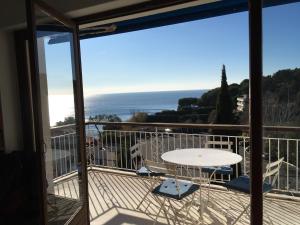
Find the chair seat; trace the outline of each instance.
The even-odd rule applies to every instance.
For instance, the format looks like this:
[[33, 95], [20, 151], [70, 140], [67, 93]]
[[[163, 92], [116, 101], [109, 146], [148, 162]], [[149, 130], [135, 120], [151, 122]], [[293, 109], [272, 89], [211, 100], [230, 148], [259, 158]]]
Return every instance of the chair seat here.
[[199, 185], [195, 184], [191, 182], [186, 181], [182, 181], [178, 180], [177, 183], [179, 187], [177, 190], [176, 186], [176, 182], [175, 179], [167, 179], [164, 181], [159, 185], [152, 191], [153, 194], [157, 194], [163, 196], [164, 196], [178, 200], [180, 200], [193, 193], [199, 189]]
[[[250, 194], [250, 178], [247, 176], [241, 176], [228, 182], [223, 185], [229, 189], [234, 190], [235, 190], [246, 193]], [[263, 185], [263, 192], [268, 192], [272, 190], [272, 185], [266, 182], [264, 182]]]
[[234, 174], [233, 173], [233, 169], [229, 166], [223, 166], [221, 167], [204, 167], [202, 168], [202, 172], [203, 172], [211, 174], [215, 172], [215, 174], [228, 175]]
[[162, 173], [154, 172], [150, 171], [147, 167], [142, 167], [138, 170], [137, 170], [136, 174], [140, 176], [149, 176], [153, 177], [158, 176], [164, 176], [165, 174], [166, 173]]

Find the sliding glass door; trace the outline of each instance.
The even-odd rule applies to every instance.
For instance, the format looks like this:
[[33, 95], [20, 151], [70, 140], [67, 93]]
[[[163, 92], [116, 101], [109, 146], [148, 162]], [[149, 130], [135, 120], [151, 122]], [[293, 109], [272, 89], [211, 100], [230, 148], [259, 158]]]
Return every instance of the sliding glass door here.
[[[84, 154], [84, 131], [83, 100], [81, 74], [80, 55], [77, 25], [73, 21], [66, 18], [55, 10], [42, 2], [27, 1], [27, 17], [28, 27], [30, 31], [29, 38], [29, 47], [32, 90], [34, 123], [36, 151], [39, 159], [41, 200], [43, 202], [41, 214], [45, 224], [87, 224], [89, 220], [88, 213], [87, 181], [86, 166]], [[64, 117], [69, 117], [61, 128], [55, 127], [60, 120], [64, 121]]]

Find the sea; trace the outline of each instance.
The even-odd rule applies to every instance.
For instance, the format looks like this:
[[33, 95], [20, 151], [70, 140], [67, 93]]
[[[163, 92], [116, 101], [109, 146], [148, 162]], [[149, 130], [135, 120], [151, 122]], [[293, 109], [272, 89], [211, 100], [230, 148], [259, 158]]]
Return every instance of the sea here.
[[[143, 112], [151, 114], [165, 110], [176, 110], [178, 106], [178, 101], [180, 98], [199, 97], [208, 90], [181, 90], [179, 91], [171, 91], [149, 92], [126, 93], [110, 94], [105, 94], [90, 96], [85, 98], [85, 118], [87, 119], [91, 116], [102, 114], [110, 115], [114, 114], [121, 118], [122, 121], [126, 121], [131, 118], [134, 113], [139, 112]], [[50, 125], [54, 126], [57, 121], [61, 121], [68, 116], [74, 116], [74, 105], [72, 100], [72, 96], [49, 96]]]

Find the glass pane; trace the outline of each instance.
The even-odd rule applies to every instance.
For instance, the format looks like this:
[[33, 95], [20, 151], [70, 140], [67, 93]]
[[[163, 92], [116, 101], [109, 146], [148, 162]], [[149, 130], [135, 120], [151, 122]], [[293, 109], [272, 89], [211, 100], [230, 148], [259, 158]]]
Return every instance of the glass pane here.
[[[86, 119], [90, 121], [86, 128], [86, 151], [89, 157], [87, 161], [91, 164], [98, 177], [100, 172], [94, 167], [106, 167], [117, 173], [120, 170], [136, 171], [143, 167], [148, 160], [159, 164], [163, 162], [162, 155], [173, 150], [192, 148], [209, 153], [212, 148], [230, 153], [232, 158], [244, 159], [238, 163], [225, 164], [222, 170], [210, 177], [208, 172], [214, 171], [213, 167], [202, 171], [199, 167], [177, 165], [176, 174], [185, 179], [192, 179], [206, 183], [209, 177], [214, 184], [222, 185], [242, 175], [250, 175], [250, 159], [249, 134], [241, 130], [234, 130], [234, 125], [246, 125], [249, 120], [249, 52], [248, 11], [228, 15], [149, 29], [81, 40], [81, 45]], [[205, 220], [211, 224], [231, 224], [243, 213], [237, 224], [250, 224], [249, 214], [242, 211], [249, 203], [249, 195], [242, 195], [242, 205], [238, 197], [231, 192], [219, 193], [212, 188], [210, 194], [214, 198], [204, 210]], [[137, 209], [139, 202], [143, 202], [143, 185], [139, 186], [140, 180], [133, 181], [129, 177], [127, 185], [114, 185], [123, 182], [116, 176], [106, 175], [113, 185], [109, 188], [113, 196], [128, 199], [128, 210]], [[90, 214], [91, 220], [99, 221], [107, 216], [101, 207], [94, 207]], [[227, 124], [228, 129], [206, 129], [212, 124]], [[134, 126], [116, 126], [116, 122], [141, 122]], [[160, 213], [157, 211], [148, 210], [147, 205], [141, 204], [139, 209], [144, 209], [148, 215]], [[89, 185], [102, 187], [103, 183], [95, 180], [93, 175]], [[98, 206], [99, 200], [92, 194], [90, 198], [90, 205]], [[191, 208], [190, 218], [197, 220], [197, 208]], [[170, 128], [158, 125], [155, 127], [149, 123], [170, 123]], [[203, 188], [201, 200], [206, 201], [208, 189]], [[114, 198], [110, 204], [112, 208], [117, 204], [125, 204]], [[223, 158], [216, 155], [216, 162], [224, 163]], [[127, 190], [132, 181], [132, 192]], [[190, 123], [190, 128], [181, 125]], [[131, 202], [137, 202], [132, 207]], [[203, 163], [202, 167], [208, 166]]]
[[[293, 3], [264, 8], [263, 13], [263, 23], [264, 42], [263, 51], [264, 55], [263, 100], [263, 121], [265, 126], [272, 126], [276, 128], [272, 130], [265, 130], [264, 135], [264, 145], [263, 164], [267, 172], [266, 166], [279, 160], [283, 159], [282, 163], [272, 168], [277, 172], [266, 177], [264, 182], [272, 184], [273, 188], [272, 192], [276, 194], [276, 198], [264, 198], [264, 224], [298, 224], [300, 219], [300, 204], [295, 202], [300, 193], [299, 172], [299, 148], [300, 134], [299, 130], [287, 130], [291, 127], [300, 127], [300, 92], [299, 88], [300, 80], [300, 46], [299, 42], [300, 36], [300, 3]], [[288, 129], [281, 130], [282, 125]]]
[[[75, 117], [74, 96], [73, 83], [76, 82], [75, 77], [73, 50], [73, 34], [71, 30], [39, 12], [37, 12], [37, 42], [40, 90], [44, 140], [46, 148], [45, 153], [45, 167], [47, 183], [47, 196], [48, 220], [49, 224], [65, 224], [70, 218], [81, 206], [82, 201], [80, 181], [81, 175], [78, 171], [80, 160], [80, 156], [78, 146], [79, 136], [75, 128]], [[57, 128], [53, 127], [60, 126]]]

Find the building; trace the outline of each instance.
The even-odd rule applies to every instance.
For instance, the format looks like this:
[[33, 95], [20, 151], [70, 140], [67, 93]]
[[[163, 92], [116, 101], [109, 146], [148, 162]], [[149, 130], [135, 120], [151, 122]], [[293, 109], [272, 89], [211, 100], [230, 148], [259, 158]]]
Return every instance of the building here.
[[246, 95], [241, 96], [237, 97], [237, 106], [236, 110], [239, 112], [241, 112], [245, 111], [248, 107], [248, 96]]

